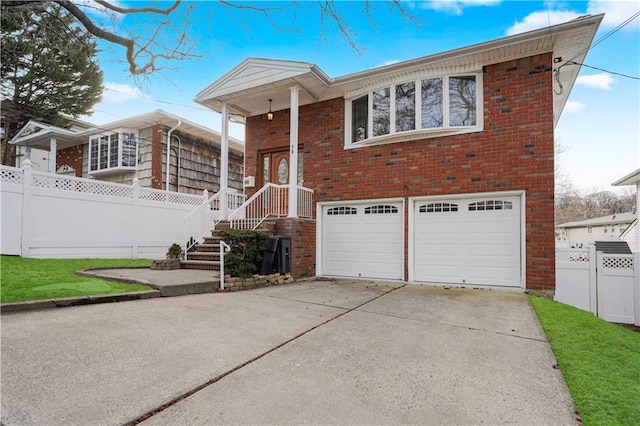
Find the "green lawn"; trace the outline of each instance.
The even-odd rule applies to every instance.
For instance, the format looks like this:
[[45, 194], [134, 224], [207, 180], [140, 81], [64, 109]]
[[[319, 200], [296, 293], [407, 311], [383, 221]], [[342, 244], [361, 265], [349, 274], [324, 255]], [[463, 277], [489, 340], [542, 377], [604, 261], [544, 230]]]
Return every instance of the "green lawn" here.
[[138, 266], [150, 266], [151, 260], [109, 259], [37, 259], [8, 256], [0, 256], [0, 303], [78, 296], [97, 295], [126, 292], [150, 290], [149, 286], [118, 283], [95, 278], [76, 275], [74, 272], [81, 269], [102, 267], [107, 268]]
[[543, 298], [529, 297], [538, 316], [581, 417], [585, 425], [640, 425], [640, 333], [607, 322], [596, 317], [591, 313]]

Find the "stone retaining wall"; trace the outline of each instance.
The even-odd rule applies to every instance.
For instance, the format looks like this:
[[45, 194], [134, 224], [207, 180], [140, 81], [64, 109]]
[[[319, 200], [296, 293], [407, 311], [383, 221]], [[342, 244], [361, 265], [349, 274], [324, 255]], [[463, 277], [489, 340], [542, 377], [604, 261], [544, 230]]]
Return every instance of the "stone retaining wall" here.
[[252, 277], [244, 278], [225, 276], [225, 291], [235, 291], [251, 289], [276, 285], [289, 283], [293, 283], [294, 279], [290, 273], [282, 275], [278, 273], [275, 273], [270, 275], [255, 275]]

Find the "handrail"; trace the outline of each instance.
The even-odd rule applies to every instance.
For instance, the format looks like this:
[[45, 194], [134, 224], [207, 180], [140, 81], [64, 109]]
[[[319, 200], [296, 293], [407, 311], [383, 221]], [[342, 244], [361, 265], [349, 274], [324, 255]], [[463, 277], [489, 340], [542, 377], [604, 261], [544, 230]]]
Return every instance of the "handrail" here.
[[241, 206], [229, 215], [228, 219], [230, 223], [231, 228], [248, 230], [255, 229], [269, 216], [281, 217], [287, 215], [287, 202], [289, 185], [278, 185], [271, 183], [267, 183]]
[[225, 283], [224, 261], [224, 253], [231, 251], [231, 247], [221, 240], [219, 244], [220, 257], [220, 285], [219, 289], [223, 291], [225, 288], [224, 281]]
[[[241, 206], [229, 216], [230, 227], [236, 229], [256, 229], [269, 217], [283, 217], [288, 215], [288, 197], [289, 185], [278, 185], [271, 183], [267, 183], [251, 197]], [[298, 189], [298, 213], [300, 217], [312, 218], [313, 205], [313, 190], [299, 186]]]
[[184, 250], [184, 259], [186, 260], [188, 251], [195, 245], [203, 239], [207, 233], [212, 231], [221, 220], [220, 207], [226, 203], [227, 211], [235, 211], [244, 201], [244, 195], [228, 188], [218, 192], [206, 200], [198, 207], [183, 218], [184, 240], [183, 248]]

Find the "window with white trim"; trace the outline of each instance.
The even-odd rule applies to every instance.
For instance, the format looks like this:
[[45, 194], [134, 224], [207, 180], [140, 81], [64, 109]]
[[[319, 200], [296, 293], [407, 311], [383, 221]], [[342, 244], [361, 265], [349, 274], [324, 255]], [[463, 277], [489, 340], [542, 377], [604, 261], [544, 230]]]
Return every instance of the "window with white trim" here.
[[480, 201], [469, 204], [468, 209], [470, 211], [477, 211], [500, 210], [512, 210], [512, 201], [492, 200], [487, 200], [485, 201]]
[[396, 206], [386, 205], [376, 205], [374, 206], [366, 207], [364, 210], [364, 214], [393, 214], [398, 213], [398, 209]]
[[357, 209], [352, 207], [349, 207], [341, 206], [339, 207], [334, 207], [327, 210], [327, 215], [353, 215], [357, 214]]
[[92, 136], [89, 139], [89, 173], [97, 173], [109, 171], [120, 171], [135, 170], [137, 165], [137, 159], [138, 137], [136, 132], [132, 130], [121, 130]]
[[419, 213], [428, 213], [449, 212], [458, 212], [458, 204], [450, 203], [444, 203], [431, 203], [424, 205], [419, 206]]
[[427, 137], [480, 131], [482, 126], [481, 120], [482, 112], [481, 73], [438, 76], [395, 83], [371, 91], [367, 93], [346, 101], [345, 133], [346, 137], [345, 146], [349, 147], [405, 140], [416, 136]]

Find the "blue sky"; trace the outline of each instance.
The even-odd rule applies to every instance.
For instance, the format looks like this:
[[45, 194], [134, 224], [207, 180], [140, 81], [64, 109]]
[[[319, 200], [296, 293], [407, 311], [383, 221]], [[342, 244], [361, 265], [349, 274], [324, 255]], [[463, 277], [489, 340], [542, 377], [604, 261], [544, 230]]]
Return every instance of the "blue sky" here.
[[[441, 52], [567, 21], [586, 14], [606, 13], [595, 41], [608, 37], [590, 51], [583, 63], [606, 71], [583, 67], [556, 130], [556, 138], [567, 150], [559, 156], [560, 169], [576, 187], [585, 190], [622, 190], [608, 185], [640, 167], [640, 81], [615, 74], [640, 77], [640, 17], [610, 35], [617, 26], [640, 10], [640, 1], [557, 1], [442, 0], [402, 3], [420, 21], [420, 25], [405, 21], [398, 13], [391, 13], [384, 2], [372, 2], [372, 12], [377, 24], [373, 27], [363, 13], [363, 2], [338, 2], [337, 8], [361, 49], [355, 51], [340, 35], [335, 25], [320, 26], [317, 9], [312, 2], [303, 2], [300, 9], [274, 12], [270, 19], [284, 29], [277, 29], [260, 13], [225, 9], [216, 2], [204, 1], [185, 3], [194, 9], [190, 19], [189, 33], [201, 58], [168, 65], [179, 69], [167, 69], [152, 75], [138, 86], [126, 70], [123, 50], [102, 44], [99, 60], [105, 72], [105, 90], [103, 101], [95, 106], [93, 116], [83, 118], [98, 125], [158, 109], [162, 109], [218, 131], [220, 127], [220, 116], [192, 102], [196, 94], [246, 58], [253, 57], [293, 60], [315, 63], [332, 78], [387, 64]], [[145, 23], [142, 17], [126, 17], [115, 21], [120, 28], [141, 28]], [[239, 125], [231, 125], [231, 136], [244, 139], [244, 128]], [[175, 13], [177, 23], [186, 9], [182, 8]], [[271, 2], [276, 7], [285, 3]], [[122, 6], [133, 2], [120, 1]]]

